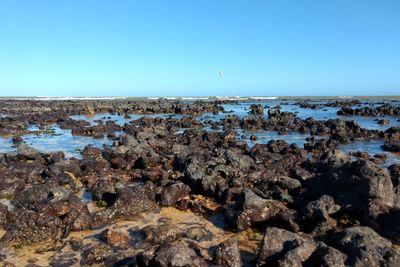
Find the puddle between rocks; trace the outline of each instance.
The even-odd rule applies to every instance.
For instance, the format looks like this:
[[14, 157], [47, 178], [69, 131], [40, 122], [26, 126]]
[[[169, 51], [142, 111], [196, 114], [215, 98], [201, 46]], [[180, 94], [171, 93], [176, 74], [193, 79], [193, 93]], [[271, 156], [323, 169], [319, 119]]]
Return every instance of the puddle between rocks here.
[[[222, 216], [214, 216], [209, 220], [190, 211], [183, 211], [170, 207], [167, 208], [161, 208], [160, 213], [145, 213], [138, 215], [135, 219], [126, 221], [121, 221], [99, 229], [71, 232], [69, 236], [65, 239], [66, 245], [59, 250], [40, 253], [35, 253], [35, 247], [25, 247], [21, 248], [9, 247], [2, 248], [0, 251], [0, 259], [17, 266], [24, 266], [31, 263], [41, 266], [49, 266], [51, 262], [57, 259], [65, 259], [78, 265], [82, 258], [80, 253], [73, 250], [70, 243], [74, 242], [79, 243], [85, 247], [90, 247], [104, 242], [99, 239], [100, 233], [106, 229], [109, 229], [132, 237], [132, 232], [137, 232], [147, 226], [158, 226], [168, 224], [181, 231], [188, 231], [188, 229], [195, 227], [206, 229], [213, 237], [209, 240], [201, 240], [195, 243], [203, 250], [204, 256], [211, 258], [209, 253], [211, 248], [228, 239], [234, 237], [239, 241], [240, 250], [246, 265], [256, 257], [263, 235], [261, 233], [251, 229], [238, 233], [226, 231], [218, 226], [223, 225]], [[133, 246], [124, 251], [124, 253], [132, 253], [129, 255], [134, 255], [144, 249]], [[4, 234], [5, 230], [0, 230], [0, 237]]]

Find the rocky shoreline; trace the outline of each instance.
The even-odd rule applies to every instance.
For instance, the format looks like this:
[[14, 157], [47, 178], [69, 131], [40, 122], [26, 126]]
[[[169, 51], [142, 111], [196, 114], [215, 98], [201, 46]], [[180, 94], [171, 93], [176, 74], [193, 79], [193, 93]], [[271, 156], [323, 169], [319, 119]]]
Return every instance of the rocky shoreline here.
[[[158, 100], [154, 101], [134, 100], [48, 101], [0, 100], [0, 135], [11, 136], [18, 153], [0, 153], [0, 266], [46, 266], [73, 266], [78, 265], [107, 266], [377, 266], [400, 266], [400, 164], [393, 164], [386, 168], [381, 165], [386, 160], [385, 155], [370, 155], [362, 151], [350, 154], [338, 150], [339, 145], [356, 141], [380, 140], [384, 141], [383, 150], [400, 152], [400, 127], [391, 127], [385, 130], [364, 129], [355, 121], [336, 119], [318, 120], [311, 118], [301, 119], [294, 112], [282, 111], [279, 106], [266, 106], [260, 102], [250, 105], [247, 116], [241, 117], [224, 109], [222, 105], [230, 101], [199, 101], [193, 102]], [[89, 145], [82, 152], [82, 158], [66, 158], [63, 151], [44, 153], [24, 144], [24, 136], [32, 124], [37, 125], [39, 133], [49, 125], [56, 124], [62, 129], [70, 130], [73, 135], [99, 138], [106, 135], [114, 144], [100, 148]], [[248, 142], [241, 140], [238, 131], [276, 131], [283, 135], [294, 132], [311, 134], [303, 147], [280, 140], [249, 146]], [[398, 107], [386, 102], [380, 107], [366, 107], [359, 111], [354, 107], [361, 102], [354, 101], [345, 103], [328, 103], [317, 106], [301, 102], [302, 108], [317, 109], [324, 105], [340, 107], [341, 115], [356, 115], [369, 116], [388, 115], [399, 116]], [[127, 118], [136, 114], [170, 114], [166, 117], [145, 116], [121, 125], [111, 120], [99, 120], [94, 126], [84, 120], [74, 120], [70, 116], [83, 114], [92, 116], [99, 113], [118, 114]], [[204, 114], [222, 114], [222, 119], [197, 119]]]

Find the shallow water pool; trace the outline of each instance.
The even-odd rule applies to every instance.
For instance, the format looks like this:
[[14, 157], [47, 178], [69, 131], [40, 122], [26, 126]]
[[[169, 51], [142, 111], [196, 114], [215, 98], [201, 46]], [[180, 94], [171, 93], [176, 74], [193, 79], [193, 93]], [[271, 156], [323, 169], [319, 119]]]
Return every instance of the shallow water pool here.
[[[71, 130], [64, 130], [53, 124], [52, 126], [46, 127], [44, 132], [28, 134], [21, 136], [26, 144], [44, 153], [59, 151], [65, 152], [64, 153], [67, 158], [75, 157], [81, 159], [81, 152], [85, 146], [90, 145], [101, 148], [104, 145], [110, 145], [114, 142], [108, 139], [104, 134], [104, 138], [96, 139], [92, 137], [80, 136], [76, 136], [72, 135]], [[17, 147], [12, 142], [12, 138], [0, 137], [0, 152], [7, 153], [16, 153]]]

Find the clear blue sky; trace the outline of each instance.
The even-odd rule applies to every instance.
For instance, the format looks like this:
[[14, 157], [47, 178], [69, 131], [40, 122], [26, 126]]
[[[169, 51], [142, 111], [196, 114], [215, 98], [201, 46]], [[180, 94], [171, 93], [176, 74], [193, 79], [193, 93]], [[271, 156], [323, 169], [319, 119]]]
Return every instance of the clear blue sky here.
[[[273, 0], [179, 0], [139, 1], [103, 0], [0, 0], [0, 95], [60, 95], [129, 96], [163, 95], [400, 95], [400, 0], [394, 0]], [[218, 74], [221, 70], [224, 74], [222, 79]]]

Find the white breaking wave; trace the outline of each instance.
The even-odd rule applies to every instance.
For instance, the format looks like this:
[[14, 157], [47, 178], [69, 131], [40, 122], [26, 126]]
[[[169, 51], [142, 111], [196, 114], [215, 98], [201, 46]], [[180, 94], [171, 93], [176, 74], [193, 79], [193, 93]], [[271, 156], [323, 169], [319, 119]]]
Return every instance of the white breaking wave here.
[[259, 100], [275, 100], [279, 98], [277, 97], [270, 97], [264, 96], [266, 97], [260, 96], [255, 96], [253, 97], [249, 97], [250, 99]]
[[35, 100], [113, 100], [118, 98], [116, 97], [79, 97], [69, 97], [71, 96], [63, 97], [45, 96], [34, 97]]
[[207, 97], [183, 97], [180, 99], [185, 100], [208, 100], [211, 98]]
[[42, 101], [61, 100], [110, 100], [119, 99], [123, 99], [126, 97], [75, 97], [67, 96], [63, 97], [49, 96], [36, 96], [34, 97], [3, 97], [0, 99], [19, 100], [38, 100]]

